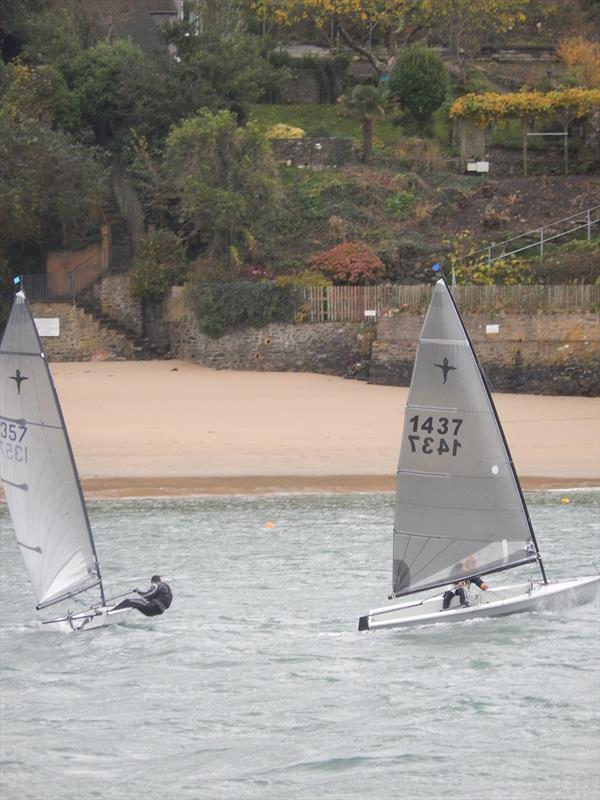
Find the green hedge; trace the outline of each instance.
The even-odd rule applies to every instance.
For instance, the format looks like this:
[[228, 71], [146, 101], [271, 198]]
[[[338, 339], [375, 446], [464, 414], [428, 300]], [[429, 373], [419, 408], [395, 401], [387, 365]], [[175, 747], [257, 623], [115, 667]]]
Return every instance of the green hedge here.
[[293, 321], [303, 302], [303, 292], [298, 286], [280, 286], [270, 282], [255, 283], [247, 281], [231, 283], [209, 284], [198, 283], [189, 285], [188, 292], [199, 329], [204, 334], [216, 338], [233, 329], [247, 326], [259, 328], [273, 322], [288, 323]]

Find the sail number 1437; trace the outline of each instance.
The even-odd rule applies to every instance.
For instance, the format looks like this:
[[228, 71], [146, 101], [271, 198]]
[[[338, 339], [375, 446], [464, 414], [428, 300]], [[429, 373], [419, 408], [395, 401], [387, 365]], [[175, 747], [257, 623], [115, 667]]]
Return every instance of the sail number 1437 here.
[[427, 454], [431, 454], [456, 456], [462, 445], [457, 437], [463, 423], [463, 418], [456, 418], [440, 417], [434, 420], [433, 416], [425, 417], [415, 415], [408, 420], [410, 425], [408, 439], [413, 453], [418, 451]]

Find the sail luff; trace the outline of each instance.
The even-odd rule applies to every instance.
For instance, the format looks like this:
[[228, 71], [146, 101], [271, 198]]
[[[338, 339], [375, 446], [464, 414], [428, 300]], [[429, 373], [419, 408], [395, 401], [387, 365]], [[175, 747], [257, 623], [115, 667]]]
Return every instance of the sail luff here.
[[480, 362], [459, 310], [457, 306], [453, 295], [447, 283], [445, 276], [442, 275], [442, 279], [447, 290], [450, 299], [455, 309], [466, 338], [468, 342], [474, 359], [482, 379], [483, 385], [488, 396], [488, 400], [492, 411], [495, 417], [498, 430], [502, 439], [508, 457], [508, 461], [519, 496], [522, 506], [523, 512], [527, 521], [532, 541], [536, 551], [538, 562], [544, 583], [548, 583], [541, 555], [528, 509], [509, 446], [493, 398], [487, 377]]

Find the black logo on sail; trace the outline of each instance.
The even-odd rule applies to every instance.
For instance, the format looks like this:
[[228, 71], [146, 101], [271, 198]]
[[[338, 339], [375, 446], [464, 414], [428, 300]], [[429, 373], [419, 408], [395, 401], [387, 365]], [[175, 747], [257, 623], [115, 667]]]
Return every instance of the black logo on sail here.
[[443, 383], [446, 384], [447, 380], [448, 373], [453, 370], [458, 368], [450, 365], [449, 364], [448, 358], [445, 357], [442, 362], [442, 364], [433, 364], [442, 370], [443, 376]]
[[28, 380], [28, 377], [22, 376], [20, 370], [17, 368], [14, 376], [9, 376], [9, 379], [16, 381], [17, 394], [20, 395], [21, 387], [21, 382]]

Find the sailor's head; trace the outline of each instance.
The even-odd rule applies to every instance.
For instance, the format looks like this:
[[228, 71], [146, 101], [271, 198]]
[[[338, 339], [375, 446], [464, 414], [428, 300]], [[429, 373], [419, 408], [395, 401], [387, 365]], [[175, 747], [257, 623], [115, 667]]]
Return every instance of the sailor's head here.
[[473, 555], [469, 555], [463, 562], [463, 567], [465, 571], [469, 571], [475, 568], [477, 564], [477, 558]]
[[160, 576], [156, 574], [151, 577], [151, 583], [159, 583], [161, 580]]

